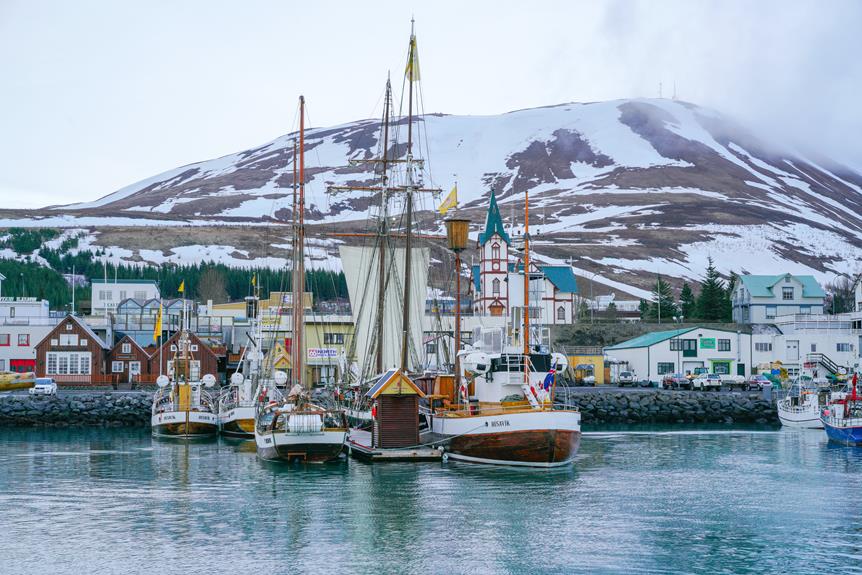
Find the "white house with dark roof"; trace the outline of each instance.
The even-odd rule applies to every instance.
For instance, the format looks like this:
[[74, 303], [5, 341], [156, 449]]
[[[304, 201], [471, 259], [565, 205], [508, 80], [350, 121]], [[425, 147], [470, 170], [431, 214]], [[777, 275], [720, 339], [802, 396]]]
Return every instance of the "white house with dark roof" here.
[[773, 323], [776, 317], [787, 315], [802, 314], [818, 315], [823, 313], [825, 293], [814, 277], [809, 275], [793, 275], [788, 273], [780, 275], [757, 275], [747, 274], [741, 276], [732, 296], [733, 319], [736, 323], [747, 324]]
[[[524, 277], [522, 263], [511, 255], [512, 240], [504, 227], [495, 195], [492, 191], [484, 229], [478, 236], [480, 263], [472, 266], [471, 294], [473, 299], [473, 313], [482, 316], [509, 316], [517, 307], [523, 307]], [[562, 265], [548, 265], [531, 263], [530, 307], [538, 309], [543, 325], [574, 324], [576, 315], [577, 282], [571, 266]]]

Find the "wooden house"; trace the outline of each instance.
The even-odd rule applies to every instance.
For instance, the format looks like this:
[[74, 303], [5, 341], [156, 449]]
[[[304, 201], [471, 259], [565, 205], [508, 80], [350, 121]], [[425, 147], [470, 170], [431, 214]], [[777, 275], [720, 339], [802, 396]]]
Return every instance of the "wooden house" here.
[[41, 377], [51, 377], [59, 384], [77, 384], [104, 383], [110, 379], [106, 374], [106, 358], [110, 348], [87, 324], [75, 316], [67, 315], [36, 345], [36, 374]]
[[[197, 379], [207, 374], [218, 375], [219, 371], [219, 359], [215, 352], [199, 337], [193, 333], [189, 332], [190, 354], [193, 358], [190, 368], [190, 379]], [[170, 376], [173, 371], [173, 358], [183, 350], [179, 350], [181, 332], [177, 332], [161, 346], [161, 352], [157, 349], [150, 357], [150, 372], [154, 374], [164, 374]]]
[[106, 366], [112, 376], [117, 377], [119, 382], [151, 382], [150, 371], [151, 356], [132, 337], [126, 335], [109, 351]]
[[373, 415], [374, 421], [372, 447], [387, 448], [398, 448], [419, 445], [419, 398], [426, 396], [401, 370], [391, 370], [383, 374], [365, 396], [374, 402]]

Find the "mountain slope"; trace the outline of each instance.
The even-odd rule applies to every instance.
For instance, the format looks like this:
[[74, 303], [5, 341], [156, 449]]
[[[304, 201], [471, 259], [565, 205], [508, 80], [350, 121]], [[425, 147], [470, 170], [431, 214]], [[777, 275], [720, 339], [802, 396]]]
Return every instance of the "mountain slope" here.
[[[425, 184], [447, 189], [457, 180], [461, 203], [479, 227], [491, 188], [495, 189], [508, 225], [519, 223], [524, 191], [530, 191], [534, 246], [546, 260], [566, 261], [609, 284], [647, 287], [656, 273], [674, 277], [698, 277], [711, 254], [722, 271], [815, 273], [824, 281], [837, 271], [851, 272], [862, 250], [862, 174], [824, 159], [810, 159], [755, 136], [718, 113], [683, 102], [658, 98], [550, 106], [493, 116], [427, 115], [420, 120], [417, 139], [420, 155], [428, 159], [424, 172]], [[292, 183], [293, 135], [288, 134], [257, 148], [172, 170], [127, 187], [94, 202], [52, 208], [51, 212], [77, 218], [132, 218], [124, 221], [233, 222], [289, 221]], [[348, 165], [348, 159], [364, 159], [380, 155], [380, 132], [377, 120], [366, 120], [306, 132], [309, 220], [330, 230], [332, 223], [345, 230], [361, 229], [375, 198], [364, 192], [326, 193], [327, 185], [370, 185], [377, 179], [370, 164]], [[419, 205], [426, 210], [423, 227], [440, 228], [432, 216], [436, 200], [426, 196]], [[390, 146], [390, 157], [404, 157], [404, 144]], [[403, 119], [395, 128], [403, 142]]]

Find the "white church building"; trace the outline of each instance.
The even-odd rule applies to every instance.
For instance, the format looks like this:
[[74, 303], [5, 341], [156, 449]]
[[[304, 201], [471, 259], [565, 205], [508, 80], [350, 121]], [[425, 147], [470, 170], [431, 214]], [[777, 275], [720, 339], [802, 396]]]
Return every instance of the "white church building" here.
[[[472, 266], [471, 292], [473, 301], [473, 314], [480, 316], [512, 316], [513, 310], [523, 307], [524, 277], [522, 260], [513, 247], [512, 239], [504, 227], [495, 195], [492, 191], [484, 229], [479, 235], [478, 244], [480, 255], [479, 264]], [[534, 313], [538, 309], [543, 325], [571, 324], [575, 322], [577, 311], [577, 282], [571, 266], [537, 264], [531, 261], [530, 270], [530, 306]]]

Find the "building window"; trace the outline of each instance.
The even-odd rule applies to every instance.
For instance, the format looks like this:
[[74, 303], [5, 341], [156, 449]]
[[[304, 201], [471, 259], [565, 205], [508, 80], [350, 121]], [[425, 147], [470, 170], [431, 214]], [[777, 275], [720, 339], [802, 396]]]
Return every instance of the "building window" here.
[[79, 346], [78, 338], [78, 334], [60, 334], [59, 339], [59, 346]]
[[14, 307], [10, 307], [9, 313], [9, 317], [12, 318], [16, 317], [15, 316], [15, 309]]
[[777, 310], [777, 306], [771, 305], [769, 305], [765, 307], [765, 317], [768, 319], [772, 319], [776, 317]]
[[557, 309], [557, 317], [558, 321], [565, 321], [565, 317], [566, 315], [564, 306], [559, 306]]
[[124, 370], [124, 362], [120, 361], [113, 361], [112, 364], [112, 373], [122, 373]]
[[674, 373], [675, 369], [675, 364], [671, 362], [659, 362], [657, 365], [657, 369], [658, 375], [662, 375], [670, 373]]
[[145, 300], [146, 298], [146, 292], [144, 291], [135, 291], [134, 294], [134, 298], [138, 300]]
[[680, 340], [676, 338], [670, 340], [670, 351], [681, 351], [681, 340]]
[[198, 345], [196, 344], [190, 344], [190, 351], [193, 352], [197, 352], [198, 350]]
[[137, 361], [130, 361], [129, 364], [129, 375], [141, 375], [141, 362]]
[[127, 299], [127, 293], [125, 290], [121, 290], [120, 293], [120, 301]]
[[792, 287], [783, 287], [782, 290], [782, 299], [785, 300], [793, 300], [794, 298], [794, 288]]
[[0, 334], [0, 346], [9, 346], [10, 344], [10, 334]]
[[344, 344], [344, 333], [340, 333], [324, 332], [324, 344]]
[[65, 329], [66, 331], [70, 331], [74, 328], [73, 327], [71, 322], [67, 322], [69, 323], [65, 324]]
[[18, 334], [18, 345], [21, 346], [29, 346], [30, 342], [30, 335], [28, 334]]
[[4, 359], [0, 359], [0, 371], [6, 371], [6, 360]]
[[836, 351], [839, 352], [850, 352], [852, 348], [850, 343], [837, 343], [836, 346]]
[[121, 347], [121, 353], [126, 354], [130, 354], [131, 352], [131, 344], [129, 343], [123, 343]]
[[755, 343], [755, 351], [762, 352], [771, 352], [772, 350], [772, 343], [769, 343], [762, 342], [758, 343]]
[[718, 339], [718, 351], [723, 351], [727, 352], [731, 351], [731, 340], [729, 339]]
[[817, 345], [814, 343], [813, 342], [810, 346], [810, 350], [813, 354], [814, 353], [817, 351]]
[[800, 314], [811, 314], [811, 306], [809, 305], [802, 305], [804, 306], [800, 306]]
[[492, 293], [495, 297], [500, 295], [500, 280], [495, 278], [492, 283]]
[[499, 260], [500, 258], [500, 247], [499, 243], [495, 243], [493, 244], [492, 245], [492, 259]]

